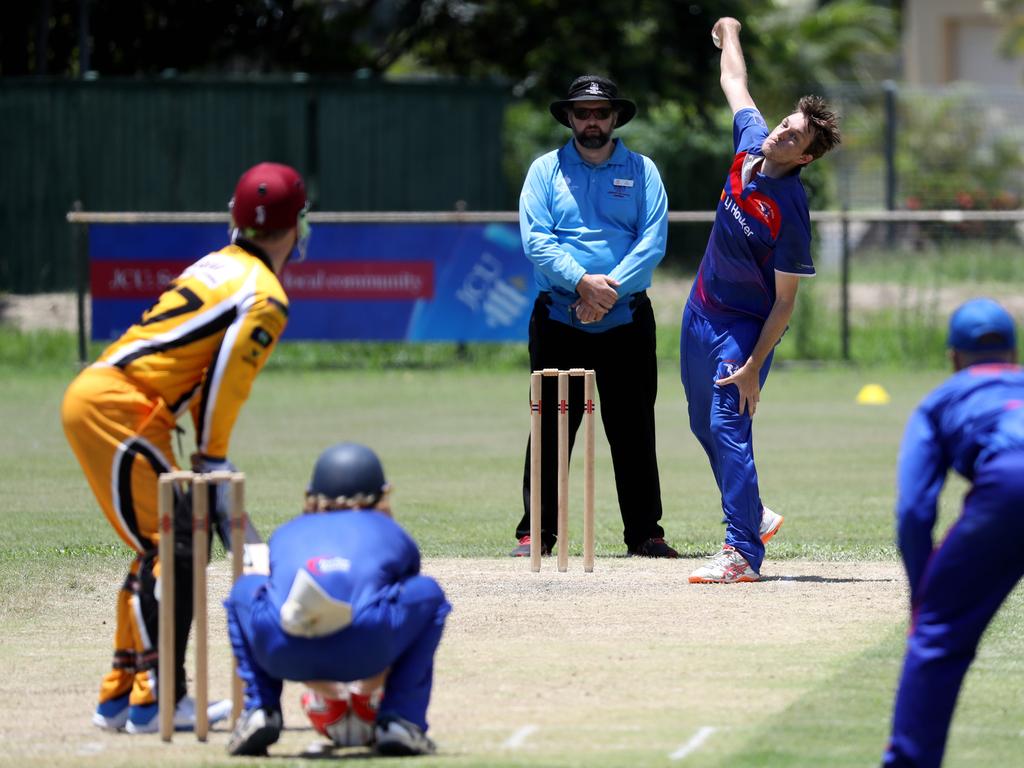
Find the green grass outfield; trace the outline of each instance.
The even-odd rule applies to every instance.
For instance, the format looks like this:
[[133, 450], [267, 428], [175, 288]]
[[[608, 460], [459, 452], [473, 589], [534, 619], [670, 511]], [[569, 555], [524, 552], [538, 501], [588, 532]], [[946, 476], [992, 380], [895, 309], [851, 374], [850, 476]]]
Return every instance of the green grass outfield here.
[[[397, 370], [268, 370], [260, 377], [237, 425], [230, 457], [246, 474], [249, 513], [265, 533], [297, 512], [312, 463], [322, 447], [339, 440], [365, 441], [380, 452], [395, 488], [395, 514], [433, 558], [505, 558], [521, 508], [520, 484], [528, 425], [528, 376], [503, 364], [490, 370], [460, 366]], [[895, 461], [902, 428], [910, 409], [945, 372], [787, 365], [772, 371], [754, 426], [763, 499], [788, 517], [782, 533], [770, 546], [768, 568], [800, 560], [853, 562], [895, 561], [892, 518]], [[109, 610], [128, 555], [100, 514], [60, 430], [59, 403], [73, 370], [65, 365], [15, 366], [0, 363], [0, 627], [0, 692], [39, 684], [18, 677], [23, 660], [41, 651], [24, 638], [56, 610], [72, 614], [75, 601], [98, 599], [94, 579], [109, 580]], [[765, 721], [756, 697], [718, 701], [714, 684], [702, 693], [709, 711], [728, 712], [736, 727], [682, 757], [655, 760], [643, 751], [612, 746], [595, 752], [569, 740], [547, 742], [543, 752], [462, 753], [415, 761], [417, 765], [488, 766], [626, 765], [743, 766], [876, 766], [884, 740], [907, 618], [901, 606], [883, 626], [820, 664], [787, 656], [786, 648], [757, 646], [757, 628], [746, 625], [742, 611], [707, 627], [706, 644], [719, 632], [751, 634], [749, 658], [729, 676], [732, 684], [775, 685], [798, 692], [784, 708]], [[1024, 605], [1018, 589], [988, 632], [962, 694], [945, 765], [980, 767], [1018, 764], [1022, 746], [1024, 674], [1020, 652]], [[688, 430], [678, 373], [663, 367], [657, 417], [666, 537], [688, 558], [714, 552], [721, 540], [717, 494], [707, 462]], [[599, 428], [596, 496], [598, 569], [624, 552], [607, 448]], [[0, 764], [34, 764], [13, 725], [23, 713], [9, 711], [0, 697], [5, 747]], [[858, 389], [866, 383], [881, 383], [893, 397], [889, 406], [863, 406], [854, 403]], [[628, 693], [658, 707], [666, 681], [642, 676]], [[964, 484], [954, 481], [946, 491], [940, 528], [952, 520]], [[512, 697], [527, 695], [533, 685], [525, 670], [494, 670], [511, 676]], [[578, 554], [581, 471], [573, 480], [574, 554]], [[702, 647], [678, 647], [677, 655], [702, 666]], [[601, 733], [586, 711], [558, 713]], [[203, 765], [242, 765], [211, 749]], [[1012, 541], [1004, 553], [978, 553], [980, 575], [987, 557], [1017, 556]], [[81, 717], [86, 720], [93, 701], [89, 692], [80, 701]], [[509, 606], [509, 632], [515, 633], [515, 604]], [[76, 625], [68, 618], [67, 641], [74, 643]], [[107, 645], [94, 648], [97, 663], [104, 662]], [[671, 581], [666, 590], [697, 589]], [[626, 724], [632, 731], [646, 727], [640, 719]], [[827, 636], [832, 628], [825, 622], [816, 630]]]

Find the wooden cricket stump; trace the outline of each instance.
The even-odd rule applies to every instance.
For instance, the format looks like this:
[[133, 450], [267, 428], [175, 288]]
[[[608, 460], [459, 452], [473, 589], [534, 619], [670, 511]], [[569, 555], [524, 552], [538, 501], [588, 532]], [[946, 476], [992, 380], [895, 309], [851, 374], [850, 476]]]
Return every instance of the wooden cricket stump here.
[[[197, 740], [206, 741], [208, 733], [208, 653], [207, 554], [209, 546], [209, 485], [229, 483], [231, 506], [230, 514], [232, 569], [232, 584], [240, 577], [243, 568], [245, 520], [244, 503], [244, 473], [224, 471], [206, 473], [176, 471], [160, 474], [158, 482], [158, 494], [160, 587], [158, 657], [158, 712], [161, 740], [170, 742], [174, 732], [174, 714], [176, 706], [175, 656], [174, 499], [175, 488], [192, 485], [193, 611], [195, 666], [195, 732]], [[243, 691], [236, 663], [232, 665], [232, 715], [234, 724], [241, 711]]]
[[594, 564], [594, 424], [595, 371], [587, 369], [575, 368], [566, 370], [548, 369], [533, 371], [531, 377], [530, 504], [530, 553], [531, 571], [538, 572], [541, 567], [541, 496], [542, 466], [541, 462], [542, 416], [542, 385], [544, 377], [557, 377], [557, 433], [558, 437], [557, 472], [557, 569], [561, 572], [568, 571], [569, 470], [569, 378], [578, 376], [584, 379], [583, 415], [584, 437], [583, 540], [584, 571], [592, 573]]

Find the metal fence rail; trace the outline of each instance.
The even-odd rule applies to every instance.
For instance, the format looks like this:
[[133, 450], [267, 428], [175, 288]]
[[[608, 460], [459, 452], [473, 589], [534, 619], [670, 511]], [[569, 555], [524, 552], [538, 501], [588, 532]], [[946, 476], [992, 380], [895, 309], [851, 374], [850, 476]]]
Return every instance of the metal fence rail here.
[[[1015, 286], [1024, 285], [1024, 209], [991, 211], [953, 209], [928, 211], [888, 210], [829, 210], [812, 212], [815, 263], [819, 266], [819, 273], [835, 280], [836, 294], [820, 298], [828, 311], [836, 313], [838, 346], [829, 355], [845, 360], [852, 360], [851, 343], [853, 319], [862, 319], [853, 299], [862, 298], [866, 291], [877, 290], [877, 305], [901, 314], [901, 323], [921, 335], [921, 319], [924, 315], [933, 326], [939, 322], [939, 301], [949, 303], [950, 282], [966, 278], [987, 286], [994, 285], [1021, 293]], [[94, 212], [75, 210], [65, 215], [76, 234], [73, 238], [77, 280], [79, 356], [83, 362], [86, 357], [85, 297], [88, 280], [88, 224], [203, 223], [228, 223], [227, 212]], [[516, 223], [519, 217], [517, 211], [323, 212], [309, 213], [312, 224], [364, 223], [387, 224]], [[715, 219], [712, 211], [672, 211], [668, 216], [670, 223], [707, 226]], [[862, 278], [855, 292], [851, 290], [851, 273]], [[900, 342], [913, 354], [913, 334], [907, 334], [911, 340]], [[795, 323], [798, 335], [807, 323]], [[963, 263], [949, 265], [951, 257]], [[900, 306], [887, 306], [886, 302], [899, 302]], [[797, 304], [807, 306], [809, 299]]]
[[[862, 210], [854, 211], [832, 210], [811, 212], [811, 223], [871, 222], [884, 223], [903, 222], [940, 223], [989, 222], [1024, 222], [1024, 209], [997, 211], [950, 210], [927, 211], [891, 210]], [[410, 212], [347, 212], [311, 212], [307, 215], [311, 223], [459, 223], [518, 222], [519, 214], [515, 211], [432, 211]], [[110, 223], [228, 223], [229, 217], [227, 212], [104, 212], [70, 211], [65, 218], [73, 224]], [[667, 213], [669, 223], [690, 223], [713, 222], [715, 215], [713, 211], [675, 211]]]

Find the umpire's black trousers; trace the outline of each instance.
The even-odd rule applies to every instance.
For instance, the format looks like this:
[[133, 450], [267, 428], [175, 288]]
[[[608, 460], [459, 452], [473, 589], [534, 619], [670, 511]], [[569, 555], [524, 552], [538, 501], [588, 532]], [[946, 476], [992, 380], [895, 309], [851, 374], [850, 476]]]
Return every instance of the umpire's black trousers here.
[[[657, 391], [656, 327], [652, 307], [645, 292], [632, 296], [633, 322], [599, 333], [592, 333], [549, 319], [549, 298], [542, 292], [534, 305], [529, 327], [529, 352], [532, 371], [547, 368], [587, 368], [595, 370], [602, 422], [610, 447], [619, 506], [624, 526], [624, 540], [629, 550], [637, 547], [650, 538], [664, 537], [660, 524], [662, 509], [655, 435], [655, 403]], [[556, 408], [547, 405], [557, 403], [557, 377], [544, 377], [542, 395], [542, 542], [553, 548], [557, 529], [557, 429]], [[569, 418], [570, 452], [583, 416], [583, 377], [571, 377]], [[516, 530], [517, 538], [530, 534], [530, 449], [528, 441], [523, 482], [524, 515]]]

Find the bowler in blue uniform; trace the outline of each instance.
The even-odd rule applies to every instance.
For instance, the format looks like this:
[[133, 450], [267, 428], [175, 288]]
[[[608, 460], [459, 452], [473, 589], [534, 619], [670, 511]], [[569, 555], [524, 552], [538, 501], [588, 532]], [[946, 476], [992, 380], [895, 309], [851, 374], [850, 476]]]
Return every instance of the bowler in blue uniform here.
[[752, 420], [777, 345], [792, 314], [800, 279], [816, 273], [810, 254], [811, 235], [807, 199], [799, 176], [801, 169], [841, 141], [836, 117], [821, 98], [808, 96], [771, 132], [748, 91], [745, 63], [739, 39], [740, 22], [731, 18], [718, 19], [712, 32], [721, 49], [721, 85], [733, 114], [734, 157], [719, 201], [712, 232], [682, 317], [680, 365], [691, 430], [707, 453], [720, 492], [726, 527], [724, 548], [690, 576], [690, 583], [757, 581], [766, 543], [779, 529], [783, 518], [762, 505], [753, 455]]
[[[984, 573], [976, 573], [979, 553], [1005, 552], [1006, 543], [1024, 539], [1024, 371], [1017, 364], [1016, 324], [1007, 311], [992, 299], [974, 299], [963, 304], [951, 316], [948, 342], [955, 374], [926, 397], [912, 414], [905, 431], [898, 462], [897, 535], [910, 586], [911, 618], [905, 661], [895, 701], [891, 740], [882, 763], [887, 768], [934, 768], [941, 764], [949, 727], [961, 684], [984, 630], [1009, 593], [1024, 575], [1024, 558], [1007, 555], [986, 558]], [[949, 470], [954, 470], [971, 483], [959, 518], [937, 547], [932, 539], [939, 497]]]
[[245, 708], [227, 748], [234, 755], [260, 755], [279, 738], [282, 723], [280, 699], [283, 681], [360, 681], [386, 674], [375, 730], [376, 751], [397, 756], [433, 753], [426, 717], [433, 677], [433, 660], [450, 606], [436, 581], [420, 574], [420, 554], [414, 541], [391, 517], [387, 497], [389, 488], [377, 456], [366, 446], [344, 443], [327, 448], [317, 461], [306, 497], [305, 513], [276, 529], [269, 542], [270, 575], [245, 575], [237, 582], [226, 602], [230, 639], [245, 688]]

